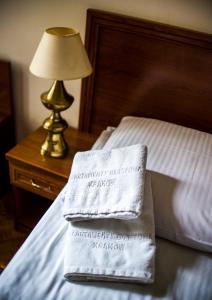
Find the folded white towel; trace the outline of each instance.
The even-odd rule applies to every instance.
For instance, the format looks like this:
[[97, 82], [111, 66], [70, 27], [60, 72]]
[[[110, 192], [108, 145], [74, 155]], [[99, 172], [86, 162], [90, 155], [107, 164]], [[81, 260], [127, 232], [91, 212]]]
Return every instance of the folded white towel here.
[[147, 172], [145, 182], [145, 191], [142, 215], [136, 219], [130, 220], [120, 220], [110, 219], [75, 222], [69, 222], [69, 227], [67, 231], [64, 259], [64, 276], [69, 280], [87, 280], [122, 281], [152, 283], [154, 279], [154, 267], [155, 239], [153, 209], [153, 204], [149, 174]]
[[72, 167], [72, 171], [67, 184], [63, 211], [65, 219], [69, 221], [76, 221], [90, 219], [108, 218], [127, 219], [137, 218], [142, 212], [144, 188], [144, 180], [147, 151], [147, 147], [139, 144], [131, 146], [109, 150], [94, 150], [82, 152], [78, 152], [75, 156]]

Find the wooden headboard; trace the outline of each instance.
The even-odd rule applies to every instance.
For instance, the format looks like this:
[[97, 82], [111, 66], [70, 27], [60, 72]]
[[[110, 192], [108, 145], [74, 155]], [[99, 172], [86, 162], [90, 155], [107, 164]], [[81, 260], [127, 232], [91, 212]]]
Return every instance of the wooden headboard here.
[[80, 116], [80, 129], [97, 134], [108, 125], [116, 126], [122, 117], [128, 115], [141, 116], [155, 118], [194, 128], [212, 133], [212, 35], [201, 33], [148, 21], [101, 11], [91, 9], [87, 10], [87, 21], [85, 45], [93, 67], [93, 74], [83, 81], [82, 88]]

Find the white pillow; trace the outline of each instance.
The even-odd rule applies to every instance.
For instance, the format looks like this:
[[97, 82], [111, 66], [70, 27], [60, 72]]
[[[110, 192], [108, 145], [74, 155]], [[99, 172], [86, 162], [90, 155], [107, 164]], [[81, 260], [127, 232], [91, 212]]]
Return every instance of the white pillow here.
[[148, 146], [148, 150], [147, 169], [151, 170], [152, 176], [152, 186], [154, 201], [156, 233], [159, 236], [196, 249], [212, 252], [212, 135], [207, 133], [162, 121], [152, 119], [132, 117], [125, 117], [109, 138], [104, 147], [106, 149], [141, 143]]

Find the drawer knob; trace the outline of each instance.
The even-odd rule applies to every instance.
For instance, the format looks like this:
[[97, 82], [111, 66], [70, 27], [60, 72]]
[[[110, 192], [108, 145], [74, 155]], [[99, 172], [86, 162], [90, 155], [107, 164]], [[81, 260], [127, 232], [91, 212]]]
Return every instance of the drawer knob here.
[[36, 188], [39, 189], [46, 190], [46, 188], [49, 192], [51, 190], [50, 186], [46, 187], [42, 186], [38, 184], [32, 179], [31, 180], [31, 185]]

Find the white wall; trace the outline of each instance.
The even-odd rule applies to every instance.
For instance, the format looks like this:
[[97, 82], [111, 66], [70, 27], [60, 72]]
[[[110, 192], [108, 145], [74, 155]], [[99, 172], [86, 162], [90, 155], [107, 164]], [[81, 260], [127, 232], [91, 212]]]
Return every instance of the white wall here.
[[[35, 51], [45, 28], [56, 26], [65, 26], [72, 27], [79, 30], [83, 39], [85, 34], [86, 8], [94, 8], [106, 10], [171, 24], [187, 28], [212, 34], [212, 0], [0, 0], [0, 58], [10, 60], [12, 64], [13, 78], [17, 136], [19, 140], [42, 124], [43, 120], [50, 114], [42, 105], [40, 101], [40, 94], [49, 89], [51, 82], [34, 76], [30, 74], [28, 68]], [[80, 92], [80, 80], [70, 82], [66, 82], [66, 86], [68, 90], [75, 98], [74, 104], [63, 115], [72, 127], [78, 127], [79, 104]]]

